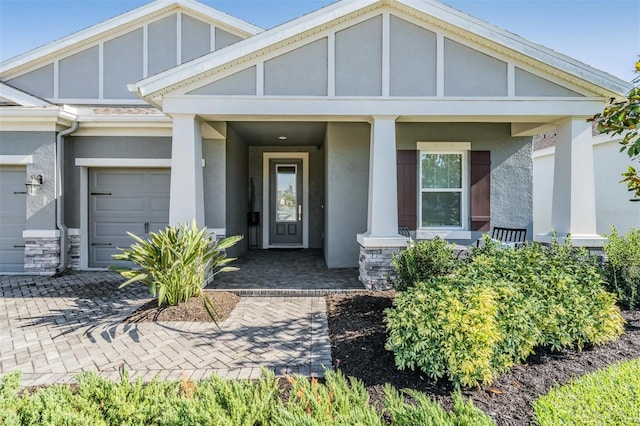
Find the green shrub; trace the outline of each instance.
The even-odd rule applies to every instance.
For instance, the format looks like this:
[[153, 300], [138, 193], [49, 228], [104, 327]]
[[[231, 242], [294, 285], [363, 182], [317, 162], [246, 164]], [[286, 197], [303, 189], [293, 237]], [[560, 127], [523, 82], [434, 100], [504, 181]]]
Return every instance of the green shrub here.
[[396, 366], [401, 369], [418, 367], [431, 378], [438, 379], [446, 376], [456, 383], [469, 386], [479, 383], [489, 383], [493, 378], [492, 360], [493, 348], [502, 337], [496, 317], [497, 305], [495, 292], [487, 285], [472, 282], [462, 277], [440, 277], [426, 283], [419, 283], [405, 292], [398, 294], [394, 301], [394, 308], [386, 311], [386, 321], [389, 334], [386, 348], [394, 352]]
[[[140, 282], [147, 286], [151, 294], [158, 297], [158, 304], [176, 305], [188, 301], [192, 296], [199, 297], [204, 287], [213, 276], [219, 273], [237, 270], [237, 268], [225, 266], [236, 258], [227, 258], [225, 250], [241, 240], [243, 236], [232, 236], [217, 241], [205, 228], [199, 230], [195, 221], [190, 225], [172, 226], [156, 233], [151, 233], [148, 240], [144, 240], [131, 233], [127, 233], [136, 241], [127, 249], [119, 249], [122, 253], [113, 255], [113, 259], [131, 262], [138, 266], [137, 268], [118, 267], [114, 266], [109, 268], [119, 273], [128, 280], [120, 286], [121, 288], [135, 282]], [[206, 296], [203, 300], [210, 315], [215, 319], [215, 314], [212, 303]]]
[[489, 418], [458, 394], [453, 395], [453, 410], [449, 413], [427, 396], [417, 391], [405, 391], [413, 400], [408, 402], [393, 386], [385, 385], [386, 401], [379, 411], [371, 404], [367, 390], [359, 380], [345, 377], [339, 372], [325, 371], [325, 383], [301, 376], [287, 377], [291, 386], [287, 389], [281, 387], [273, 372], [265, 370], [259, 380], [226, 380], [214, 375], [207, 379], [194, 381], [185, 378], [180, 381], [152, 381], [144, 385], [140, 378], [131, 383], [127, 372], [117, 381], [111, 381], [92, 373], [84, 373], [78, 376], [78, 386], [56, 385], [41, 388], [32, 394], [27, 393], [18, 398], [19, 373], [7, 374], [0, 384], [0, 424], [15, 425], [205, 425], [253, 426], [290, 425], [359, 425], [366, 426], [387, 424], [390, 416], [392, 425], [434, 425], [443, 426], [488, 425], [493, 424]]
[[397, 254], [392, 254], [392, 263], [395, 269], [397, 282], [396, 287], [398, 291], [403, 291], [411, 287], [417, 282], [422, 282], [432, 278], [446, 275], [450, 273], [457, 267], [458, 263], [455, 257], [453, 246], [448, 243], [444, 240], [437, 237], [433, 240], [416, 242], [411, 241], [406, 249]]
[[570, 347], [582, 348], [587, 343], [601, 344], [613, 340], [623, 333], [624, 321], [615, 303], [615, 297], [604, 290], [596, 264], [585, 252], [573, 249], [570, 245], [562, 246], [554, 242], [549, 249], [536, 244], [529, 244], [519, 250], [487, 248], [472, 253], [470, 262], [448, 276], [432, 279], [396, 296], [394, 307], [386, 311], [388, 338], [386, 348], [394, 353], [396, 364], [400, 369], [417, 367], [433, 378], [447, 377], [454, 383], [467, 386], [489, 383], [499, 374], [532, 354], [536, 345], [548, 346], [555, 350]]
[[340, 372], [326, 371], [324, 385], [319, 383], [315, 378], [309, 379], [298, 375], [287, 378], [291, 386], [287, 406], [279, 408], [274, 417], [272, 425], [325, 425], [329, 424], [350, 425], [382, 425], [383, 423], [375, 408], [369, 404], [369, 394], [361, 381], [353, 378], [346, 379]]
[[385, 408], [391, 416], [393, 425], [403, 425], [411, 426], [416, 425], [439, 426], [491, 426], [495, 424], [493, 420], [473, 405], [472, 401], [465, 401], [458, 390], [453, 395], [453, 410], [449, 412], [444, 411], [438, 403], [428, 396], [415, 390], [408, 389], [403, 391], [414, 400], [412, 404], [407, 403], [404, 397], [393, 387], [387, 384], [384, 388], [385, 398]]
[[20, 400], [17, 394], [20, 384], [21, 372], [13, 372], [5, 375], [3, 379], [0, 383], [0, 424], [10, 426], [21, 424], [17, 413]]
[[618, 363], [575, 380], [566, 385], [553, 388], [548, 394], [537, 399], [533, 404], [537, 424], [544, 426], [561, 425], [565, 426], [595, 424], [604, 426], [633, 425], [640, 425], [640, 359]]
[[604, 266], [604, 274], [608, 289], [612, 292], [617, 295], [619, 303], [630, 309], [640, 306], [640, 229], [633, 228], [626, 236], [620, 236], [614, 226], [611, 233], [608, 237], [608, 242], [603, 246], [608, 260]]

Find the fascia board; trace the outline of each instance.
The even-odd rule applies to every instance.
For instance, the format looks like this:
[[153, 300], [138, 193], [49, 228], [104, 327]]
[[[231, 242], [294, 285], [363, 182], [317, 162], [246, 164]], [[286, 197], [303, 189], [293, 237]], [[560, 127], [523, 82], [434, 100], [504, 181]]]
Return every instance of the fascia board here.
[[563, 71], [620, 95], [625, 95], [632, 88], [629, 83], [603, 71], [598, 70], [577, 60], [541, 45], [528, 40], [508, 31], [438, 2], [431, 0], [396, 0], [398, 3], [417, 10], [445, 22], [504, 46], [510, 49], [528, 56], [536, 60]]
[[155, 75], [131, 85], [129, 90], [143, 97], [147, 97], [170, 87], [183, 81], [191, 79], [212, 69], [251, 54], [267, 47], [303, 33], [313, 28], [324, 25], [339, 18], [371, 5], [378, 4], [379, 0], [350, 0], [335, 3], [266, 31], [234, 44], [232, 48], [222, 49]]
[[24, 108], [26, 107], [2, 107], [0, 110], [0, 118], [9, 117], [14, 118], [18, 118], [23, 117], [27, 119], [30, 118], [36, 118], [57, 117], [61, 116], [61, 110], [57, 107], [50, 108], [44, 107]]
[[62, 38], [0, 63], [0, 75], [24, 65], [53, 55], [60, 51], [70, 48], [85, 41], [102, 35], [120, 27], [137, 21], [141, 21], [153, 14], [173, 8], [191, 9], [214, 20], [246, 32], [250, 35], [263, 31], [260, 27], [255, 26], [192, 0], [158, 0], [100, 23]]
[[44, 100], [17, 89], [3, 83], [0, 83], [0, 96], [18, 104], [24, 107], [47, 107], [54, 105]]
[[245, 32], [247, 35], [252, 36], [265, 31], [263, 28], [252, 24], [208, 6], [193, 0], [179, 0], [175, 3], [178, 3], [186, 9], [190, 9], [208, 17], [213, 20], [232, 28]]

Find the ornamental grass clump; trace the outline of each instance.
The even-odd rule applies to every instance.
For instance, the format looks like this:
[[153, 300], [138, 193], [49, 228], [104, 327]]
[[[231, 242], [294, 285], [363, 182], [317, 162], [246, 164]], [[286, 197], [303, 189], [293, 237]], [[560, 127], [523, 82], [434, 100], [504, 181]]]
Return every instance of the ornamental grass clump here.
[[604, 244], [604, 249], [607, 259], [603, 269], [608, 290], [617, 295], [619, 301], [622, 305], [631, 309], [640, 307], [640, 229], [633, 228], [624, 236], [619, 235], [613, 226], [610, 235], [608, 235], [608, 243]]
[[538, 244], [529, 244], [518, 250], [487, 246], [473, 253], [468, 263], [449, 275], [424, 281], [397, 295], [394, 301], [394, 307], [386, 311], [388, 337], [386, 348], [394, 353], [396, 365], [400, 368], [418, 368], [434, 379], [445, 377], [457, 385], [472, 386], [490, 383], [501, 373], [533, 354], [536, 346], [547, 346], [554, 350], [572, 347], [581, 349], [588, 344], [601, 344], [615, 339], [624, 332], [624, 323], [614, 295], [605, 290], [596, 263], [585, 252], [554, 242], [549, 249]]
[[[138, 267], [109, 267], [128, 279], [119, 287], [121, 288], [137, 281], [147, 286], [151, 295], [157, 296], [159, 306], [164, 304], [173, 305], [186, 302], [192, 297], [202, 296], [202, 289], [217, 273], [234, 271], [239, 269], [226, 265], [236, 259], [227, 257], [225, 250], [240, 241], [243, 236], [233, 236], [218, 240], [205, 228], [199, 229], [195, 221], [191, 225], [171, 226], [156, 233], [151, 233], [147, 241], [131, 233], [127, 233], [135, 241], [128, 249], [118, 248], [122, 252], [112, 256], [116, 260], [133, 262]], [[213, 305], [208, 297], [203, 297], [204, 304], [210, 316], [215, 320], [216, 314]]]

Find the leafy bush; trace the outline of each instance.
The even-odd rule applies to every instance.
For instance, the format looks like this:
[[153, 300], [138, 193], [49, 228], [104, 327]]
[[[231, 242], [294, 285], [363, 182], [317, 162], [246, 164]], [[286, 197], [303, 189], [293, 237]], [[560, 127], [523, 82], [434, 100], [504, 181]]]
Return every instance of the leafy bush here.
[[[199, 230], [195, 221], [191, 225], [171, 226], [156, 233], [151, 233], [148, 240], [143, 240], [132, 233], [128, 233], [135, 242], [129, 249], [119, 249], [122, 253], [112, 255], [114, 259], [132, 262], [139, 268], [130, 268], [113, 266], [109, 268], [116, 271], [128, 280], [120, 286], [121, 288], [135, 282], [140, 282], [147, 286], [151, 294], [158, 297], [159, 306], [163, 304], [175, 305], [188, 301], [192, 296], [199, 297], [204, 287], [212, 277], [219, 273], [237, 270], [237, 268], [225, 266], [236, 258], [227, 258], [225, 250], [241, 240], [243, 236], [232, 236], [217, 241], [205, 228]], [[215, 319], [215, 312], [211, 302], [206, 296], [203, 300], [210, 315]]]
[[144, 385], [141, 379], [131, 382], [126, 371], [120, 381], [113, 382], [90, 372], [79, 375], [77, 389], [64, 385], [55, 385], [39, 389], [32, 394], [26, 392], [18, 398], [19, 374], [8, 374], [0, 383], [0, 423], [10, 425], [62, 424], [77, 425], [202, 425], [206, 424], [225, 425], [285, 426], [314, 425], [383, 425], [390, 415], [392, 425], [411, 425], [418, 424], [444, 426], [486, 425], [493, 424], [489, 418], [458, 394], [453, 395], [454, 402], [453, 411], [449, 413], [428, 397], [416, 391], [405, 391], [416, 403], [407, 401], [390, 385], [385, 386], [386, 402], [380, 412], [370, 403], [368, 391], [358, 379], [344, 377], [340, 372], [325, 371], [325, 383], [301, 376], [286, 377], [290, 384], [288, 389], [281, 388], [272, 371], [264, 370], [260, 380], [225, 380], [214, 375], [205, 380], [156, 381]]
[[395, 297], [393, 309], [387, 311], [386, 319], [389, 335], [386, 347], [394, 352], [396, 365], [401, 369], [418, 367], [432, 378], [436, 379], [447, 376], [465, 385], [488, 382], [492, 377], [491, 359], [492, 349], [501, 336], [496, 318], [497, 307], [494, 292], [486, 285], [476, 285], [463, 278], [453, 277], [440, 277], [426, 283], [418, 283], [413, 287]]
[[533, 404], [537, 424], [544, 426], [561, 425], [565, 426], [595, 424], [604, 426], [609, 425], [640, 425], [640, 359], [618, 363], [575, 380], [566, 385], [553, 388], [548, 394], [537, 399]]
[[604, 274], [608, 289], [612, 292], [617, 295], [619, 302], [630, 309], [640, 306], [640, 229], [633, 229], [627, 234], [626, 238], [619, 235], [613, 226], [611, 232], [608, 236], [608, 243], [605, 244], [604, 249], [608, 260], [604, 266]]
[[403, 291], [411, 287], [417, 282], [428, 280], [432, 278], [446, 275], [450, 273], [457, 267], [458, 263], [455, 257], [453, 246], [449, 244], [444, 240], [437, 237], [432, 240], [416, 242], [411, 241], [406, 249], [397, 254], [392, 254], [392, 263], [396, 271], [397, 279], [396, 289], [400, 291]]
[[385, 348], [394, 352], [396, 364], [399, 368], [419, 368], [433, 378], [447, 377], [454, 383], [469, 386], [491, 382], [497, 375], [531, 355], [537, 345], [548, 346], [555, 350], [567, 347], [581, 348], [588, 343], [599, 344], [613, 340], [622, 334], [624, 321], [615, 303], [615, 297], [604, 290], [596, 264], [585, 252], [573, 249], [570, 245], [562, 246], [554, 242], [549, 249], [536, 244], [530, 244], [518, 250], [485, 247], [473, 253], [469, 263], [459, 268], [455, 273], [424, 282], [396, 296], [393, 307], [385, 312], [389, 336]]

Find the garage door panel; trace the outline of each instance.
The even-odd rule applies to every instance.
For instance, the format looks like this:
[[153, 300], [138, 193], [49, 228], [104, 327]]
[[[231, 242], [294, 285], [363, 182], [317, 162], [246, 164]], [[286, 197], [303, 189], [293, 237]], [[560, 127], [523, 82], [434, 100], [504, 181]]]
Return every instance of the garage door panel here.
[[95, 242], [106, 240], [111, 241], [120, 238], [128, 238], [127, 231], [139, 236], [144, 233], [144, 227], [143, 223], [115, 222], [111, 222], [109, 223], [99, 223], [94, 225]]
[[94, 188], [98, 190], [108, 188], [117, 187], [120, 193], [135, 192], [137, 188], [144, 188], [145, 176], [144, 172], [124, 172], [103, 170], [100, 173], [96, 173], [93, 180]]
[[151, 196], [149, 199], [150, 209], [153, 214], [159, 215], [167, 213], [166, 217], [168, 222], [168, 215], [170, 200], [168, 196]]
[[24, 241], [22, 233], [26, 227], [26, 196], [25, 192], [26, 172], [25, 167], [0, 167], [0, 272], [24, 272]]
[[101, 196], [94, 199], [94, 212], [101, 214], [115, 213], [118, 214], [137, 214], [144, 215], [146, 211], [145, 200], [139, 197], [129, 197], [111, 196], [107, 197]]
[[91, 169], [90, 192], [101, 194], [90, 197], [90, 267], [107, 267], [111, 265], [132, 266], [126, 263], [113, 261], [112, 255], [120, 252], [116, 247], [127, 248], [134, 242], [126, 233], [130, 232], [144, 239], [148, 236], [147, 232], [153, 232], [167, 227], [169, 216], [169, 202], [170, 174], [168, 170], [150, 169]]
[[149, 176], [150, 180], [149, 181], [149, 189], [152, 191], [164, 192], [164, 189], [169, 187], [170, 183], [170, 174], [166, 173], [151, 173]]

